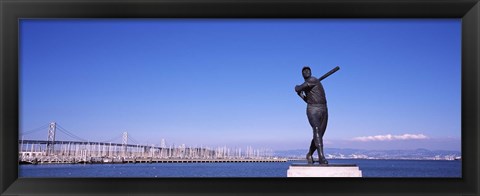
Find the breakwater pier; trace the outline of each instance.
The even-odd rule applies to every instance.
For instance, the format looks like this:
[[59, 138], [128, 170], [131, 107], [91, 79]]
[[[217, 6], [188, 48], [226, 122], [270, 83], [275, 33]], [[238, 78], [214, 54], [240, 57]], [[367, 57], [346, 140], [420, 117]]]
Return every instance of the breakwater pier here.
[[40, 157], [36, 158], [31, 158], [33, 159], [25, 158], [19, 161], [20, 164], [119, 164], [134, 163], [132, 164], [141, 163], [249, 163], [282, 162], [287, 162], [287, 159], [281, 158], [274, 159], [272, 158], [248, 159], [244, 158], [220, 159], [175, 159], [153, 158], [102, 158], [94, 157], [85, 159], [83, 158], [71, 158], [49, 157]]

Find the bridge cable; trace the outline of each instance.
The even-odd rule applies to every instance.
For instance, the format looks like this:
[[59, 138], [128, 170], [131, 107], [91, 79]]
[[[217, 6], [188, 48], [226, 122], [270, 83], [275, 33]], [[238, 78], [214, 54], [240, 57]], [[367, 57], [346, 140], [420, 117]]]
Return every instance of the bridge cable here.
[[128, 140], [133, 142], [133, 144], [141, 144], [129, 134], [128, 136]]
[[88, 140], [82, 138], [70, 132], [61, 126], [57, 123], [57, 128], [59, 128], [59, 130], [63, 133], [64, 133], [73, 138], [84, 142], [88, 142]]
[[46, 124], [42, 126], [28, 131], [22, 132], [20, 132], [20, 135], [26, 135], [31, 134], [38, 131], [42, 130], [46, 130], [44, 129], [48, 128], [49, 124]]
[[108, 140], [102, 141], [100, 142], [105, 143], [112, 142], [113, 141], [121, 138], [123, 136], [121, 135], [118, 136]]

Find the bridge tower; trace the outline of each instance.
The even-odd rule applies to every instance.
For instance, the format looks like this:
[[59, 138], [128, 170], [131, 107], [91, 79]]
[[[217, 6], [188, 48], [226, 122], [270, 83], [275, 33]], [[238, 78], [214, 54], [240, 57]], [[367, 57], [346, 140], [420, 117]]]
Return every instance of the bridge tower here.
[[49, 126], [47, 142], [46, 150], [46, 154], [47, 156], [53, 154], [54, 154], [54, 146], [55, 140], [56, 126], [56, 122], [51, 122]]
[[123, 156], [125, 157], [127, 154], [128, 136], [128, 133], [126, 132], [124, 132], [123, 135], [122, 145], [123, 149]]

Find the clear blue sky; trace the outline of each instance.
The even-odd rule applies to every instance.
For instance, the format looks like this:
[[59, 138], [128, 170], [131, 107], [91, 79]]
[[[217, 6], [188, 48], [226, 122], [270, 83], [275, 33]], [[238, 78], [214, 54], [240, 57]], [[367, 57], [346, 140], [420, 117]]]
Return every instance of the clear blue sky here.
[[[121, 136], [125, 130], [138, 142], [158, 145], [163, 137], [168, 144], [199, 146], [266, 147], [274, 150], [291, 149], [306, 149], [310, 143], [312, 132], [306, 117], [306, 104], [294, 93], [294, 86], [302, 83], [301, 68], [306, 65], [310, 66], [314, 76], [319, 77], [337, 65], [341, 67], [339, 71], [323, 81], [329, 107], [329, 121], [324, 139], [327, 147], [381, 149], [421, 148], [459, 150], [461, 134], [461, 19], [386, 20], [306, 19], [288, 20], [207, 19], [91, 20], [20, 20], [20, 128], [24, 133], [54, 121], [77, 136], [93, 141], [102, 141]], [[30, 138], [47, 139], [47, 128], [24, 136]], [[59, 132], [56, 139], [72, 139]]]

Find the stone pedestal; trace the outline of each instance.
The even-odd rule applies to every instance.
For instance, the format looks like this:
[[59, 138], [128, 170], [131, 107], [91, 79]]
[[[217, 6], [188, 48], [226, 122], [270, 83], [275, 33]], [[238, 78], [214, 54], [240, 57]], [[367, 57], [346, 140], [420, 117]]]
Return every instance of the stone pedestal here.
[[311, 165], [305, 164], [292, 164], [287, 171], [287, 177], [362, 177], [362, 173], [358, 166], [354, 164], [335, 164], [321, 165], [315, 164]]

